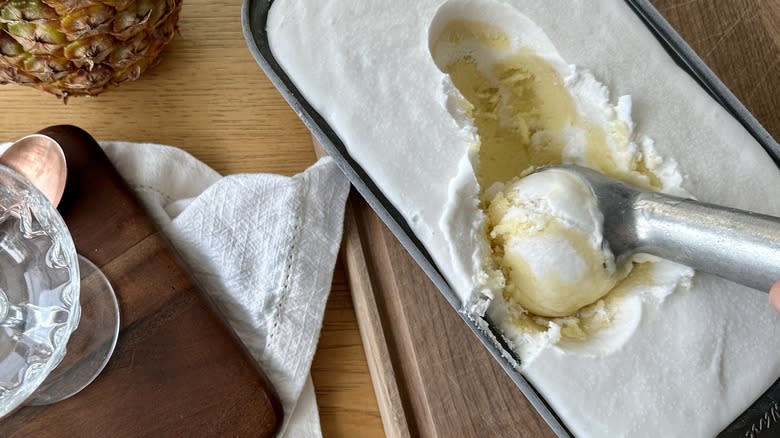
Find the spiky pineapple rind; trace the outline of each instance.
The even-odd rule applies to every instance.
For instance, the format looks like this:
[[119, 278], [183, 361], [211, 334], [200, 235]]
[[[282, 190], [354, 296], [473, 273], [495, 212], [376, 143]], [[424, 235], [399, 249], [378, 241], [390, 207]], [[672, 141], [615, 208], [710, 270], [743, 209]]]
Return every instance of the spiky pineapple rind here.
[[175, 34], [182, 0], [0, 0], [0, 84], [12, 83], [34, 87], [63, 98], [71, 96], [95, 96], [109, 88], [137, 78], [147, 69], [158, 62], [160, 53]]

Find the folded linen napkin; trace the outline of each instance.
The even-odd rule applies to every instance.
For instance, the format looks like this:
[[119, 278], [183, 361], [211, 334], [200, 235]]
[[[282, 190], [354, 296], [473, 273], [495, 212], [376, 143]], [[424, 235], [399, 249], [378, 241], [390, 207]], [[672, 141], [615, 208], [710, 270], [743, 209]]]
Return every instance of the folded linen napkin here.
[[184, 151], [167, 146], [104, 141], [102, 146], [120, 173], [139, 196], [157, 223], [183, 257], [196, 282], [211, 296], [275, 387], [285, 410], [285, 420], [280, 436], [322, 436], [315, 397], [310, 375], [310, 368], [318, 340], [336, 258], [341, 239], [344, 209], [349, 183], [330, 158], [323, 159], [304, 172], [293, 177], [265, 174], [246, 174], [223, 177]]

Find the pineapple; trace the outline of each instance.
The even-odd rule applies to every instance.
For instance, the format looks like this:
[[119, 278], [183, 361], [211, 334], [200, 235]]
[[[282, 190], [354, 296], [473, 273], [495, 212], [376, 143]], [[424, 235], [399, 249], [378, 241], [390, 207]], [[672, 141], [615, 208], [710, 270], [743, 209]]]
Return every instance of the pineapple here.
[[182, 0], [0, 0], [0, 84], [11, 83], [31, 86], [66, 99], [70, 96], [97, 95], [111, 86], [137, 79], [141, 73], [157, 61], [161, 51], [174, 35]]

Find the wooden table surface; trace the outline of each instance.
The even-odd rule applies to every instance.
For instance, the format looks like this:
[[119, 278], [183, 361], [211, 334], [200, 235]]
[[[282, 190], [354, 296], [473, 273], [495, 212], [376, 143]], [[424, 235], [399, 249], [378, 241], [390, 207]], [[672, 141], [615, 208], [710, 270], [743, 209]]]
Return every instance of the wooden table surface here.
[[[161, 143], [182, 147], [221, 173], [270, 172], [291, 175], [303, 170], [315, 160], [308, 132], [262, 73], [246, 48], [240, 26], [241, 0], [187, 0], [181, 15], [180, 33], [166, 50], [162, 62], [136, 82], [126, 84], [95, 99], [72, 99], [66, 104], [34, 90], [13, 86], [0, 87], [4, 110], [0, 120], [0, 140], [11, 140], [53, 124], [69, 123], [81, 126], [98, 138]], [[780, 0], [654, 0], [661, 11], [754, 113], [776, 138], [780, 137], [780, 63]], [[343, 265], [338, 261], [320, 343], [312, 371], [325, 436], [383, 436], [383, 431], [346, 282]]]

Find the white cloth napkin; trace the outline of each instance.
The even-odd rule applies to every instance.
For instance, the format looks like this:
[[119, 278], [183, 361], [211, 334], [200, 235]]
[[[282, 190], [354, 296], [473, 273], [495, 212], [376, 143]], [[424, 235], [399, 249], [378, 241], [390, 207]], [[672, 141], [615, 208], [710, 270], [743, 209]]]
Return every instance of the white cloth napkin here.
[[291, 177], [267, 174], [246, 174], [223, 177], [184, 151], [162, 145], [103, 142], [102, 146], [123, 177], [136, 192], [155, 220], [180, 253], [200, 286], [212, 297], [275, 387], [285, 410], [285, 420], [280, 436], [301, 437], [322, 436], [315, 397], [310, 375], [310, 368], [317, 344], [342, 232], [343, 216], [349, 183], [331, 159], [323, 159], [301, 174]]

